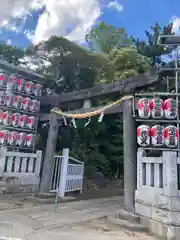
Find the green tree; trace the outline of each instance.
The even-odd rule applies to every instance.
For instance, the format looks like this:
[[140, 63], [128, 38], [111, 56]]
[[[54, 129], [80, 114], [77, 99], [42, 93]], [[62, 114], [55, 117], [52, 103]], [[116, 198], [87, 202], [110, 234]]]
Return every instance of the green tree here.
[[157, 43], [158, 38], [160, 34], [172, 35], [174, 34], [172, 31], [173, 24], [172, 23], [162, 28], [157, 22], [155, 25], [150, 28], [150, 31], [145, 31], [145, 34], [147, 39], [146, 40], [142, 40], [133, 38], [133, 41], [135, 45], [138, 52], [139, 53], [151, 59], [151, 66], [154, 67], [156, 66], [156, 63], [160, 63], [161, 61], [160, 57], [162, 54], [166, 54], [171, 52], [172, 50], [172, 48], [166, 48], [163, 46], [159, 46]]
[[124, 28], [117, 28], [112, 25], [107, 25], [103, 22], [100, 22], [98, 26], [97, 24], [97, 27], [91, 29], [89, 33], [87, 34], [85, 38], [87, 43], [90, 50], [94, 52], [99, 52], [108, 54], [111, 50], [124, 46], [130, 46], [132, 45], [132, 41], [130, 37], [129, 38], [127, 33], [126, 33]]
[[11, 64], [18, 65], [22, 62], [21, 61], [25, 55], [25, 53], [26, 53], [24, 49], [18, 49], [17, 47], [9, 45], [2, 41], [0, 41], [0, 59], [6, 62]]

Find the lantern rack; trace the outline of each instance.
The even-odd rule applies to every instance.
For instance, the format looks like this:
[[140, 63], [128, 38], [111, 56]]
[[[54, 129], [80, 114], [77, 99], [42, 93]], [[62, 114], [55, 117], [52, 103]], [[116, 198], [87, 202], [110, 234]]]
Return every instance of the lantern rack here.
[[22, 92], [14, 90], [10, 90], [6, 88], [1, 86], [0, 89], [0, 91], [3, 91], [8, 92], [9, 91], [13, 93], [14, 94], [15, 94], [25, 97], [29, 97], [33, 99], [37, 99], [37, 101], [39, 97], [32, 94], [29, 94]]
[[[22, 146], [17, 146], [15, 143], [14, 145], [4, 144], [0, 145], [0, 147], [5, 147], [8, 149], [15, 151], [22, 151], [33, 152], [36, 150], [35, 147], [35, 141], [37, 133], [39, 116], [39, 112], [34, 112], [17, 108], [15, 108], [11, 106], [4, 105], [0, 105], [0, 110], [15, 113], [24, 114], [28, 116], [32, 116], [36, 117], [36, 124], [33, 129], [28, 129], [27, 127], [23, 128], [19, 127], [16, 127], [9, 125], [0, 124], [0, 130], [11, 130], [20, 133], [20, 132], [25, 133], [31, 133], [34, 135], [32, 144], [30, 147]], [[44, 78], [42, 76], [35, 74], [37, 73], [29, 72], [28, 71], [12, 66], [13, 65], [2, 63], [0, 60], [0, 71], [1, 73], [6, 75], [6, 79], [12, 75], [18, 78], [23, 78], [25, 82], [30, 81], [34, 83], [38, 83], [42, 85], [44, 83], [43, 82], [36, 79], [40, 78]], [[28, 97], [33, 100], [34, 99], [38, 100], [39, 102], [39, 96], [35, 96], [33, 93], [29, 94], [22, 91], [18, 91], [13, 89], [8, 89], [6, 85], [6, 83], [4, 86], [0, 86], [0, 91], [3, 91], [7, 93], [10, 92], [16, 95], [24, 97]]]
[[[179, 103], [180, 97], [179, 86], [179, 78], [178, 80], [180, 69], [178, 65], [179, 60], [178, 56], [180, 48], [180, 38], [175, 39], [178, 36], [172, 35], [174, 36], [168, 35], [160, 35], [158, 39], [158, 45], [163, 45], [165, 41], [166, 43], [165, 45], [173, 46], [172, 45], [177, 48], [175, 50], [174, 67], [172, 68], [161, 67], [161, 70], [167, 73], [168, 75], [168, 71], [175, 72], [175, 78], [174, 82], [175, 86], [175, 91], [169, 92], [169, 80], [167, 76], [166, 80], [167, 88], [167, 92], [142, 92], [136, 93], [134, 94], [133, 107], [132, 112], [133, 110], [133, 117], [135, 117], [136, 122], [140, 122], [159, 123], [163, 123], [174, 124], [176, 125], [179, 136], [179, 138], [177, 142], [177, 146], [173, 148], [171, 147], [155, 147], [157, 146], [152, 147], [152, 145], [145, 147], [140, 147], [146, 150], [159, 151], [173, 151], [180, 152], [180, 131], [179, 133], [180, 127], [180, 120]], [[142, 118], [137, 117], [137, 113], [136, 109], [137, 109], [136, 103], [137, 101], [137, 97], [154, 97], [152, 98], [159, 97], [169, 97], [173, 98], [173, 96], [176, 103], [177, 115], [175, 119], [166, 119], [162, 117], [161, 119], [151, 118], [148, 119]], [[178, 42], [174, 43], [174, 39], [178, 40]]]

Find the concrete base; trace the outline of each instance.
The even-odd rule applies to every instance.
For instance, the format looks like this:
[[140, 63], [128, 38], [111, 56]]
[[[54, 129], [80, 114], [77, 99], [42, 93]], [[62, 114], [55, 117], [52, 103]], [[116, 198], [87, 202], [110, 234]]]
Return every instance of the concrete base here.
[[174, 226], [170, 226], [160, 222], [150, 219], [144, 217], [140, 217], [140, 223], [145, 227], [154, 235], [163, 239], [170, 240], [179, 240], [180, 238], [180, 227]]

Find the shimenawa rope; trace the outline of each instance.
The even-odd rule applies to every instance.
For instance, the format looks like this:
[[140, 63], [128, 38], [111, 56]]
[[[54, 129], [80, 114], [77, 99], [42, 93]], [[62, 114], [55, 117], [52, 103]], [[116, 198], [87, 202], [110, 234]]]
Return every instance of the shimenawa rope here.
[[89, 112], [79, 114], [77, 113], [66, 113], [57, 108], [54, 108], [49, 112], [53, 113], [69, 118], [78, 119], [82, 119], [92, 117], [100, 114], [111, 108], [120, 103], [123, 101], [128, 100], [133, 98], [133, 96], [129, 95], [130, 96], [125, 96], [120, 99], [105, 106], [97, 110], [96, 110]]

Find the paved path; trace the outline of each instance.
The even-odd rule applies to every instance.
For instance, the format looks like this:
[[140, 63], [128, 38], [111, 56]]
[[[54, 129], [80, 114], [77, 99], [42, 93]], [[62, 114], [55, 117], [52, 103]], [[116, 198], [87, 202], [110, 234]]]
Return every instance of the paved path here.
[[[47, 240], [54, 239], [52, 240], [61, 239], [64, 237], [68, 240], [72, 239], [73, 240], [111, 240], [111, 236], [113, 240], [136, 239], [152, 239], [147, 237], [143, 238], [132, 238], [124, 233], [119, 233], [119, 229], [113, 232], [109, 230], [103, 230], [102, 231], [103, 227], [96, 229], [97, 225], [103, 223], [96, 223], [92, 224], [93, 220], [102, 217], [106, 215], [111, 215], [115, 214], [120, 208], [122, 204], [122, 197], [115, 197], [107, 199], [97, 199], [85, 201], [71, 202], [63, 203], [59, 204], [56, 210], [54, 205], [41, 205], [37, 207], [33, 207], [21, 209], [17, 209], [4, 211], [0, 211], [0, 239], [8, 239], [12, 238], [12, 240], [18, 239], [27, 240]], [[125, 234], [126, 238], [123, 237], [123, 234]]]

